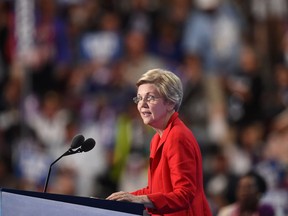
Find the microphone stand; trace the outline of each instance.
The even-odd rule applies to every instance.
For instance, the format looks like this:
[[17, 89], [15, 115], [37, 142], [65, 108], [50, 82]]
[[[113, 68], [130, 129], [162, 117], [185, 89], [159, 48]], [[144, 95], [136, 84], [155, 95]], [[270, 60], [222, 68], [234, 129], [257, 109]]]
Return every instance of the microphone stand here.
[[52, 163], [50, 165], [48, 173], [45, 184], [44, 191], [42, 192], [46, 193], [48, 185], [48, 184], [50, 177], [51, 169], [53, 165], [63, 157], [69, 155], [82, 152], [84, 151], [80, 148], [82, 147], [78, 148], [77, 150], [73, 151], [71, 148], [63, 154], [57, 159]]

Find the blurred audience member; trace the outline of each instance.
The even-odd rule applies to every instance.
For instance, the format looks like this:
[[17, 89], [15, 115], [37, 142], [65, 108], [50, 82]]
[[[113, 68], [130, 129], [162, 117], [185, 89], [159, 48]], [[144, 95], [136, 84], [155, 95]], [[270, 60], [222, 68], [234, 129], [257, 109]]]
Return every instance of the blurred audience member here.
[[288, 67], [287, 67], [282, 64], [277, 64], [273, 66], [272, 71], [270, 83], [270, 86], [265, 93], [265, 100], [263, 105], [265, 112], [265, 119], [268, 124], [270, 124], [274, 121], [273, 119], [279, 114], [285, 110], [288, 106]]
[[243, 28], [242, 17], [233, 6], [230, 1], [222, 0], [196, 0], [194, 6], [195, 6], [187, 20], [185, 27], [183, 38], [183, 48], [185, 53], [194, 54], [199, 55], [203, 60], [203, 68], [206, 74], [214, 74], [218, 75], [225, 74], [231, 74], [238, 65], [239, 51], [242, 45], [242, 40]]
[[259, 66], [257, 55], [251, 46], [246, 46], [241, 49], [240, 60], [240, 65], [239, 69], [232, 74], [225, 77], [225, 84], [227, 97], [228, 114], [228, 118], [231, 124], [239, 126], [255, 121], [259, 121], [263, 119], [262, 101], [263, 93], [263, 83], [261, 75], [261, 69]]
[[125, 34], [124, 43], [124, 54], [119, 60], [122, 65], [123, 69], [123, 76], [127, 84], [133, 86], [136, 82], [138, 77], [140, 77], [143, 72], [148, 70], [152, 68], [165, 68], [163, 61], [159, 56], [154, 55], [148, 51], [147, 46], [148, 40], [148, 36], [144, 32], [138, 31], [132, 29]]
[[238, 129], [232, 128], [230, 130], [230, 136], [232, 137], [229, 144], [225, 146], [224, 152], [229, 162], [230, 168], [233, 173], [239, 176], [243, 175], [247, 172], [252, 168], [253, 168], [264, 159], [263, 154], [265, 150], [265, 138], [264, 134], [265, 130], [264, 126], [259, 122], [253, 122], [243, 126]]
[[16, 139], [14, 145], [15, 145], [13, 153], [13, 167], [15, 175], [19, 180], [19, 185], [18, 189], [24, 190], [39, 191], [43, 191], [44, 186], [46, 177], [48, 172], [48, 168], [53, 159], [49, 154], [47, 154], [45, 146], [39, 140], [36, 133], [31, 129], [25, 129], [29, 130], [24, 137], [22, 135], [21, 139]]
[[151, 48], [152, 52], [164, 59], [165, 63], [170, 68], [177, 67], [180, 63], [183, 57], [183, 49], [182, 45], [183, 31], [185, 24], [192, 7], [192, 2], [189, 0], [172, 0], [168, 1], [162, 1], [163, 5], [159, 9], [157, 18], [154, 22], [154, 26], [155, 30], [151, 31]]
[[18, 180], [15, 175], [12, 171], [11, 162], [11, 158], [7, 158], [7, 155], [1, 152], [0, 159], [0, 188], [16, 188], [19, 186], [18, 181]]
[[236, 202], [230, 205], [224, 207], [219, 210], [218, 216], [271, 216], [275, 215], [274, 209], [268, 204], [262, 203], [261, 200], [267, 190], [267, 186], [264, 178], [255, 172], [251, 171], [241, 177], [238, 182], [236, 190]]
[[65, 168], [59, 168], [61, 169], [57, 169], [56, 172], [53, 177], [52, 181], [50, 183], [48, 192], [51, 193], [59, 194], [72, 195], [72, 196], [77, 194], [76, 185], [76, 174], [75, 174], [73, 169]]
[[195, 55], [190, 55], [186, 54], [184, 58], [183, 62], [177, 70], [177, 73], [179, 73], [182, 81], [184, 90], [184, 94], [182, 102], [183, 105], [180, 112], [183, 117], [183, 119], [187, 124], [187, 126], [191, 129], [198, 140], [200, 145], [210, 142], [209, 136], [207, 132], [209, 121], [209, 110], [208, 106], [209, 102], [207, 97], [208, 95], [206, 83], [206, 80], [203, 74], [202, 62], [199, 56]]
[[288, 65], [288, 31], [286, 30], [283, 34], [280, 41], [280, 46], [278, 52], [274, 58], [276, 59], [275, 62], [275, 64], [280, 64], [286, 67], [287, 69]]
[[123, 25], [124, 31], [134, 31], [141, 32], [146, 35], [150, 34], [151, 32], [152, 34], [155, 29], [155, 25], [154, 21], [156, 17], [157, 13], [156, 8], [157, 10], [157, 4], [160, 4], [156, 1], [142, 0], [128, 0], [125, 5], [120, 3], [122, 14]]
[[9, 52], [10, 52], [8, 44], [9, 39], [10, 22], [12, 9], [11, 4], [9, 1], [1, 1], [0, 4], [0, 88], [1, 92], [3, 90], [2, 88], [4, 84], [7, 80], [9, 76], [9, 66], [11, 62], [11, 57]]
[[36, 5], [35, 20], [36, 18], [34, 45], [33, 49], [29, 55], [29, 68], [32, 90], [35, 94], [43, 96], [43, 95], [52, 90], [62, 91], [65, 87], [66, 77], [69, 71], [70, 53], [67, 35], [67, 21], [60, 16], [59, 10], [56, 1], [44, 0], [38, 0]]
[[60, 94], [56, 92], [47, 92], [43, 98], [40, 98], [41, 101], [36, 100], [39, 98], [33, 98], [33, 96], [27, 98], [26, 109], [26, 120], [31, 128], [35, 131], [40, 140], [46, 148], [48, 154], [55, 155], [54, 151], [58, 149], [56, 148], [63, 142], [65, 135], [65, 128], [68, 122], [69, 118], [69, 112], [63, 106], [62, 99]]
[[224, 154], [223, 149], [216, 144], [213, 144], [203, 149], [206, 151], [205, 158], [205, 165], [204, 169], [206, 174], [204, 179], [206, 180], [205, 187], [209, 198], [209, 202], [214, 216], [215, 216], [219, 209], [231, 203], [235, 202], [235, 197], [234, 190], [236, 187], [236, 183], [239, 177], [233, 173], [229, 165], [229, 161], [227, 160], [227, 156]]
[[15, 140], [24, 135], [25, 125], [27, 123], [23, 122], [20, 108], [21, 100], [21, 96], [22, 84], [20, 79], [14, 78], [9, 78], [2, 87], [2, 90], [0, 94], [0, 151], [2, 155], [2, 159], [8, 160], [5, 162], [10, 168], [11, 173], [12, 171], [12, 162]]

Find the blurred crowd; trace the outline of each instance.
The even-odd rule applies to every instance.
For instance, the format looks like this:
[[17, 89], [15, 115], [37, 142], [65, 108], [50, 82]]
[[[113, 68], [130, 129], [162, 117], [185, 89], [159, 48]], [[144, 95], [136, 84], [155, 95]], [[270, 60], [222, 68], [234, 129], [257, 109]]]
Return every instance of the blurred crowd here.
[[268, 188], [260, 202], [271, 204], [278, 216], [288, 215], [288, 2], [284, 0], [98, 0], [35, 0], [33, 46], [24, 56], [17, 56], [17, 41], [15, 37], [15, 0], [0, 0], [0, 187], [27, 190], [42, 191], [50, 164], [70, 147], [73, 137], [78, 134], [96, 139], [96, 147], [89, 152], [65, 157], [53, 166], [48, 192], [85, 196], [105, 197], [116, 190], [131, 191], [145, 185], [149, 153], [149, 142], [155, 132], [143, 125], [132, 100], [136, 93], [135, 83], [141, 74], [152, 68], [162, 68], [172, 71], [181, 77], [184, 87], [184, 97], [179, 114], [196, 136], [202, 151], [205, 190], [214, 215], [224, 206], [235, 202], [236, 180], [252, 169], [265, 178]]

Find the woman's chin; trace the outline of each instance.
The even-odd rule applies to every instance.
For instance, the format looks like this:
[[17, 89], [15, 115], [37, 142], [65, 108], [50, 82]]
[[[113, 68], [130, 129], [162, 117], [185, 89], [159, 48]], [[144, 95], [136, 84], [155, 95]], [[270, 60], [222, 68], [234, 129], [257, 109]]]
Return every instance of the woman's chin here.
[[144, 118], [142, 118], [144, 124], [147, 125], [151, 126], [151, 122], [150, 119]]

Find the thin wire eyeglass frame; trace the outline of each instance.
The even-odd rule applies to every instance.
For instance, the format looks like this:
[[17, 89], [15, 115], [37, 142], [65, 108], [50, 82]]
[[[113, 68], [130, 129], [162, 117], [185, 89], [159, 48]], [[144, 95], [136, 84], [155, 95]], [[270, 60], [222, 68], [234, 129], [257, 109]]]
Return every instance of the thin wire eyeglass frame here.
[[144, 98], [140, 96], [137, 96], [133, 98], [134, 103], [137, 104], [141, 101], [145, 101], [149, 103], [153, 102], [157, 99], [161, 98], [163, 97], [159, 97], [152, 95], [148, 95], [144, 97]]

